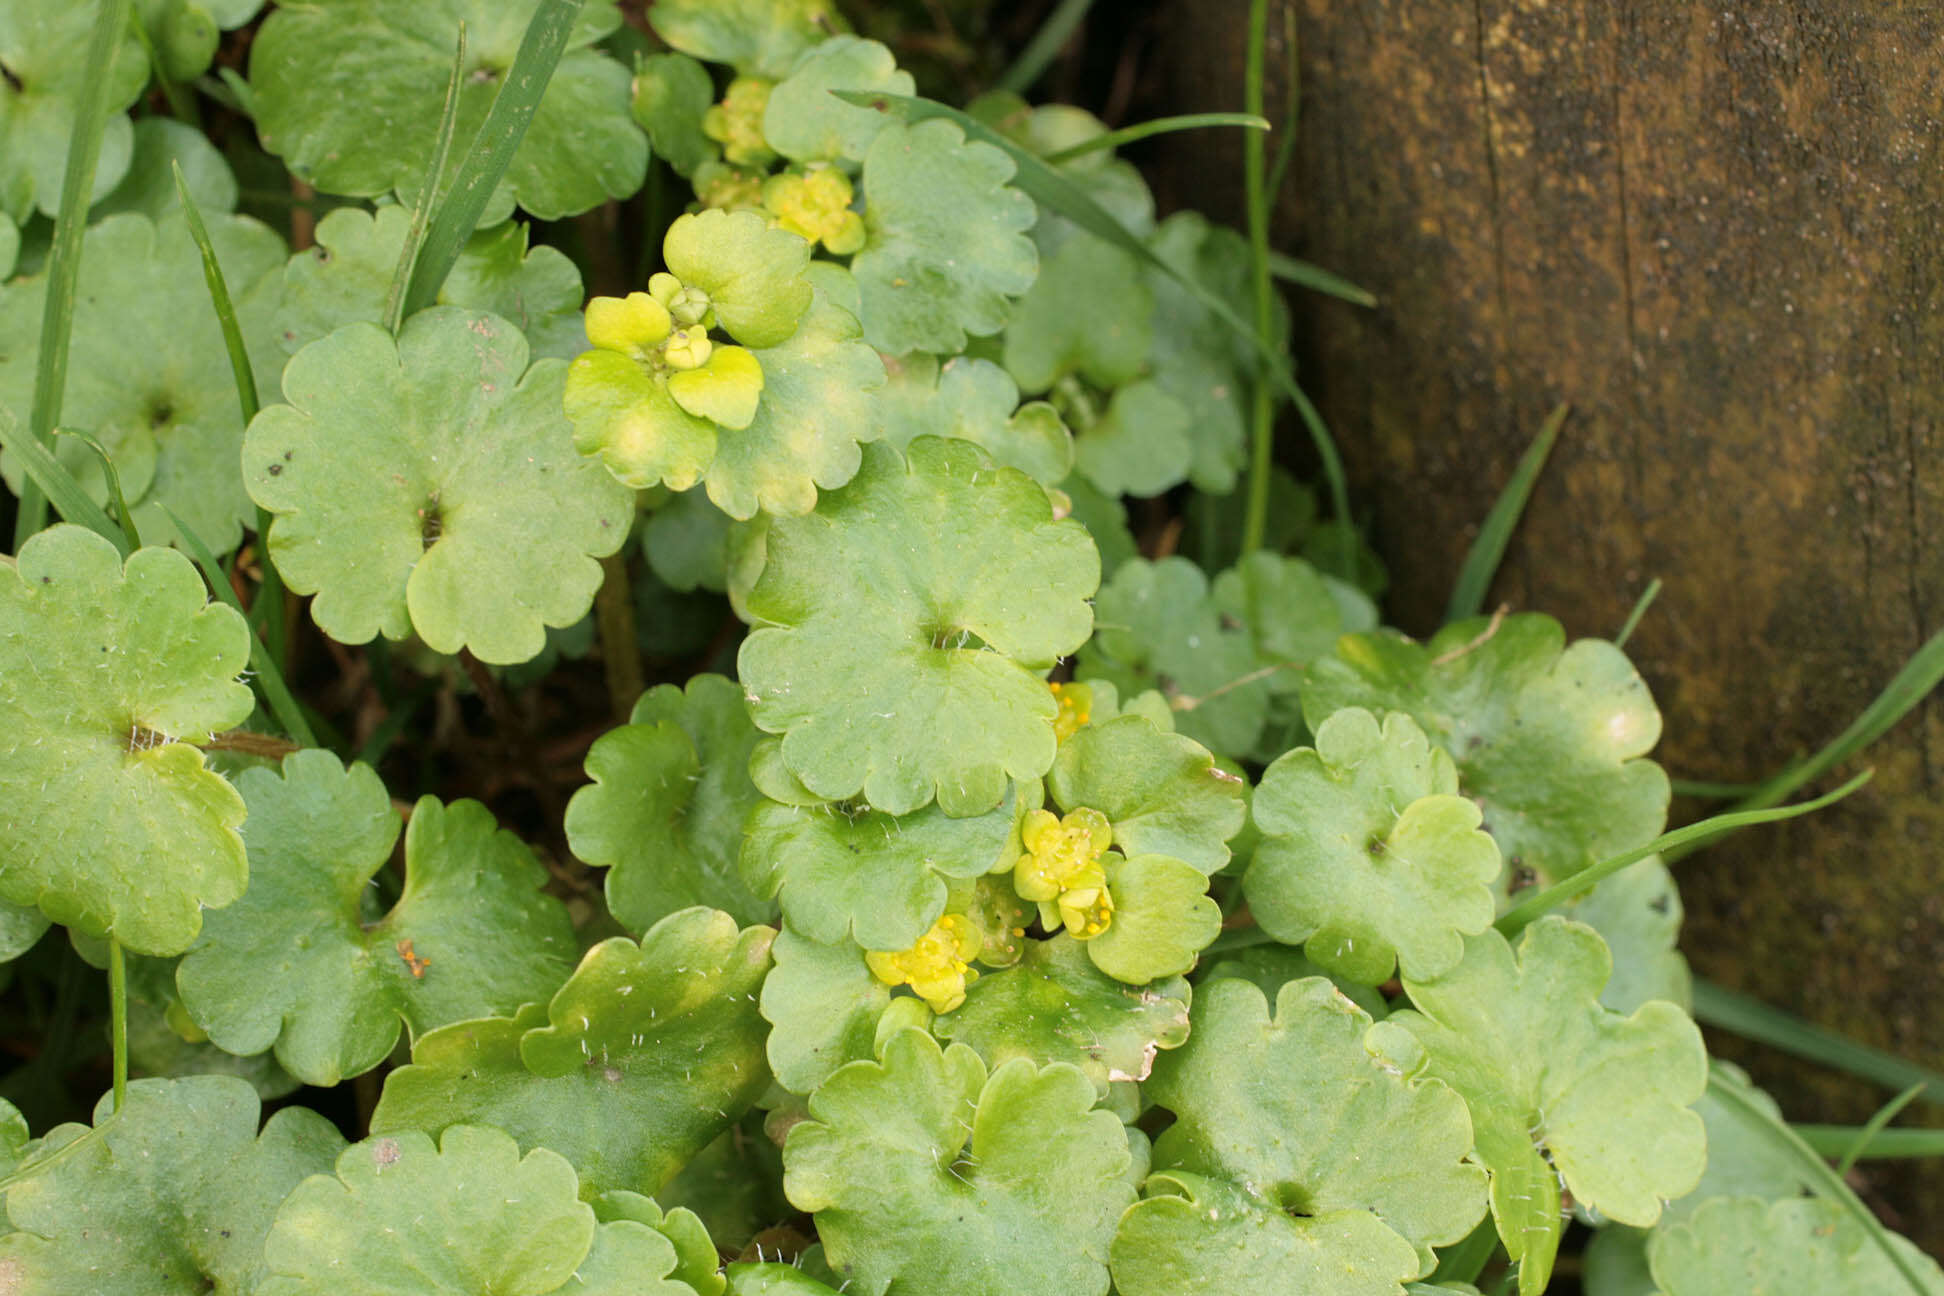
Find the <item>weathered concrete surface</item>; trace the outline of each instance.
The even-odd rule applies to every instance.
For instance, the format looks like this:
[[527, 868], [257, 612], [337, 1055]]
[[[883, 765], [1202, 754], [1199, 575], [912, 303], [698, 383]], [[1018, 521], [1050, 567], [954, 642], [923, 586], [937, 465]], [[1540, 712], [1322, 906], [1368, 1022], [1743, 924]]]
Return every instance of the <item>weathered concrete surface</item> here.
[[[1308, 297], [1299, 303], [1306, 380], [1339, 435], [1395, 582], [1392, 616], [1414, 632], [1432, 628], [1473, 528], [1549, 407], [1567, 399], [1576, 409], [1493, 596], [1559, 615], [1576, 635], [1611, 635], [1651, 577], [1667, 587], [1630, 646], [1668, 716], [1662, 758], [1677, 776], [1732, 780], [1759, 775], [1840, 730], [1944, 617], [1944, 10], [1929, 0], [1291, 0], [1299, 14], [1304, 125], [1277, 243], [1346, 274], [1384, 299], [1371, 313]], [[1944, 716], [1933, 702], [1877, 748], [1873, 787], [1823, 817], [1756, 832], [1683, 863], [1690, 954], [1699, 972], [1911, 1057], [1944, 1067], [1944, 809], [1938, 804]], [[1168, 68], [1157, 94], [1174, 111], [1239, 106], [1246, 0], [1154, 1]], [[1885, 1095], [1719, 1040], [1804, 1119], [1862, 1120]], [[1184, 139], [1161, 159], [1166, 197], [1233, 216], [1239, 211], [1238, 147]], [[1933, 1251], [1944, 1251], [1944, 1173], [1919, 1169], [1871, 1171], [1871, 1198]]]

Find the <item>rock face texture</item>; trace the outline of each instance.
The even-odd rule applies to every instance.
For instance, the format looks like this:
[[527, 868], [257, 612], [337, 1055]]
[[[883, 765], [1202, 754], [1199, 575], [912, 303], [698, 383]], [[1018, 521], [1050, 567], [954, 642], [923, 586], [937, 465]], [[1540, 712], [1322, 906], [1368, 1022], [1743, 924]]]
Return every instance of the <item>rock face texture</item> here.
[[[1629, 645], [1668, 718], [1661, 758], [1677, 778], [1754, 779], [1839, 732], [1944, 619], [1944, 12], [1928, 0], [1471, 0], [1273, 0], [1274, 64], [1288, 11], [1299, 34], [1303, 123], [1276, 244], [1346, 275], [1383, 299], [1367, 312], [1309, 295], [1296, 300], [1305, 381], [1332, 423], [1393, 576], [1391, 615], [1413, 633], [1433, 629], [1470, 535], [1548, 410], [1563, 399], [1575, 408], [1492, 597], [1558, 615], [1573, 635], [1611, 636], [1652, 577], [1667, 586]], [[1944, 1066], [1944, 712], [1931, 701], [1872, 751], [1876, 782], [1834, 812], [1746, 834], [1681, 864], [1689, 954], [1698, 973], [1932, 1066]], [[1248, 0], [1151, 1], [1142, 19], [1168, 111], [1239, 107]], [[1801, 1119], [1860, 1121], [1888, 1095], [1716, 1038]], [[1155, 159], [1165, 201], [1239, 216], [1239, 144], [1179, 135]], [[1866, 1173], [1869, 1198], [1930, 1251], [1944, 1251], [1944, 1171], [1876, 1166]]]

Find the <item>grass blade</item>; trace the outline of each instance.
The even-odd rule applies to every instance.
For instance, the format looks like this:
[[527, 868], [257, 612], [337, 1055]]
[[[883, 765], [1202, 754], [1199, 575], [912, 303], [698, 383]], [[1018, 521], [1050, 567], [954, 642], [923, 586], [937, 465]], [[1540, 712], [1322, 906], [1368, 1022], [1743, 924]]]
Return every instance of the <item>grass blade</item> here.
[[[110, 113], [111, 75], [123, 33], [130, 21], [131, 0], [101, 0], [85, 61], [92, 74], [70, 136], [59, 209], [47, 263], [47, 284], [28, 437], [43, 449], [49, 445], [59, 418], [66, 382], [69, 346], [82, 246], [103, 133]], [[13, 549], [45, 525], [47, 500], [37, 474], [31, 474], [20, 495]]]
[[1127, 144], [1162, 134], [1202, 128], [1233, 126], [1259, 131], [1269, 131], [1272, 125], [1265, 117], [1247, 112], [1207, 112], [1157, 118], [1096, 136], [1046, 156], [1047, 163], [1057, 165], [1094, 152], [1122, 147]]
[[1274, 276], [1286, 282], [1366, 308], [1375, 307], [1380, 301], [1374, 294], [1342, 277], [1309, 262], [1271, 250], [1269, 257], [1270, 270]]
[[1427, 1281], [1439, 1283], [1475, 1283], [1498, 1249], [1499, 1240], [1496, 1223], [1488, 1215], [1468, 1236], [1452, 1247], [1437, 1252], [1437, 1266]]
[[1926, 1129], [1886, 1129], [1875, 1132], [1866, 1140], [1859, 1140], [1859, 1128], [1852, 1126], [1803, 1124], [1790, 1126], [1804, 1142], [1820, 1155], [1833, 1158], [1853, 1149], [1860, 1160], [1915, 1159], [1944, 1156], [1944, 1130]]
[[1447, 607], [1445, 619], [1448, 623], [1478, 614], [1552, 448], [1569, 413], [1569, 406], [1563, 403], [1553, 410], [1520, 460], [1486, 518], [1463, 563]]
[[491, 195], [518, 150], [567, 43], [585, 0], [542, 0], [528, 26], [514, 60], [433, 219], [412, 272], [404, 300], [401, 319], [431, 305], [477, 224]]
[[110, 501], [116, 510], [114, 515], [127, 542], [130, 552], [141, 547], [142, 543], [134, 520], [125, 499], [116, 469], [111, 456], [98, 440], [89, 434], [78, 430], [57, 428], [55, 433], [76, 438], [93, 451], [101, 464]]
[[1652, 579], [1630, 612], [1613, 641], [1616, 647], [1623, 648], [1661, 592], [1663, 587], [1661, 579], [1657, 577]]
[[1673, 779], [1671, 785], [1673, 795], [1703, 799], [1730, 800], [1746, 796], [1758, 788], [1758, 784], [1715, 782], [1695, 780]]
[[998, 82], [995, 89], [1022, 94], [1037, 81], [1079, 27], [1091, 7], [1092, 0], [1063, 0], [1042, 25], [1032, 40]]
[[[1269, 266], [1268, 230], [1273, 199], [1266, 189], [1266, 141], [1258, 134], [1243, 140], [1244, 178], [1254, 336], [1259, 348], [1267, 350], [1273, 339], [1273, 290]], [[1251, 452], [1239, 553], [1244, 559], [1260, 548], [1266, 527], [1275, 424], [1273, 395], [1259, 375], [1251, 390]], [[1265, 106], [1266, 33], [1268, 0], [1250, 0], [1244, 94], [1247, 111], [1260, 116]]]
[[1695, 1020], [1808, 1061], [1894, 1089], [1922, 1085], [1922, 1096], [1929, 1102], [1944, 1102], [1944, 1074], [1854, 1040], [1764, 1002], [1697, 978], [1693, 988], [1693, 1012]]
[[911, 123], [943, 117], [959, 126], [967, 136], [1003, 150], [1014, 160], [1017, 169], [1013, 184], [1032, 199], [1129, 254], [1143, 265], [1171, 278], [1256, 351], [1271, 381], [1292, 401], [1315, 444], [1336, 515], [1348, 527], [1350, 522], [1347, 480], [1340, 454], [1318, 412], [1296, 382], [1288, 364], [1227, 302], [1198, 282], [1177, 272], [1066, 176], [1023, 147], [962, 112], [933, 100], [875, 92], [831, 91], [846, 102], [883, 111], [895, 111]]
[[1923, 644], [1880, 694], [1841, 734], [1808, 758], [1792, 764], [1762, 783], [1738, 808], [1758, 808], [1778, 803], [1799, 787], [1873, 743], [1926, 698], [1944, 678], [1944, 631], [1940, 631]]
[[1497, 920], [1497, 928], [1509, 938], [1552, 908], [1589, 890], [1599, 882], [1652, 855], [1669, 856], [1677, 847], [1709, 841], [1743, 828], [1793, 818], [1825, 808], [1853, 793], [1867, 782], [1874, 772], [1866, 770], [1835, 790], [1813, 800], [1776, 808], [1724, 813], [1661, 835], [1650, 843], [1598, 863], [1526, 898]]
[[[304, 747], [315, 747], [317, 743], [311, 728], [287, 686], [277, 662], [271, 656], [264, 640], [253, 633], [250, 638], [252, 665], [256, 673], [256, 682], [273, 714], [289, 736]], [[247, 615], [215, 556], [196, 534], [173, 512], [162, 506], [177, 530], [180, 542], [202, 570], [215, 595], [241, 614]]]
[[412, 212], [405, 242], [388, 291], [384, 316], [385, 328], [395, 336], [403, 321], [407, 289], [426, 237], [431, 210], [444, 174], [456, 125], [456, 116], [467, 45], [466, 27], [462, 20], [458, 28], [453, 66], [450, 74], [434, 151]]
[[[41, 442], [23, 433], [13, 415], [0, 407], [0, 446], [19, 457], [30, 482], [38, 486], [43, 498], [50, 500], [66, 520], [88, 527], [113, 543], [125, 559], [132, 551], [128, 537]], [[21, 501], [24, 510], [27, 493], [23, 490]]]
[[1285, 6], [1282, 11], [1286, 56], [1285, 112], [1278, 151], [1268, 177], [1267, 192], [1272, 202], [1281, 195], [1298, 139], [1301, 99], [1301, 78], [1300, 49], [1296, 14], [1294, 6]]
[[1803, 1173], [1804, 1179], [1824, 1195], [1841, 1203], [1891, 1261], [1917, 1296], [1928, 1296], [1928, 1288], [1911, 1267], [1907, 1259], [1892, 1243], [1890, 1234], [1828, 1163], [1795, 1132], [1748, 1098], [1742, 1085], [1722, 1078], [1723, 1072], [1711, 1070], [1707, 1092], [1748, 1121], [1770, 1133], [1775, 1144], [1787, 1151]]
[[[207, 287], [225, 344], [245, 428], [261, 408], [252, 365], [224, 275], [199, 209], [190, 194], [179, 164], [172, 163], [175, 184], [188, 228], [198, 248]], [[259, 540], [259, 563], [263, 576], [257, 602], [264, 608], [263, 619], [267, 645], [280, 670], [285, 660], [284, 629], [285, 596], [281, 578], [266, 549], [270, 518], [265, 510], [258, 508], [256, 530]]]
[[1845, 1149], [1836, 1165], [1837, 1175], [1846, 1176], [1856, 1163], [1865, 1147], [1906, 1107], [1926, 1090], [1926, 1084], [1919, 1082], [1908, 1087], [1881, 1107], [1859, 1131], [1849, 1147]]

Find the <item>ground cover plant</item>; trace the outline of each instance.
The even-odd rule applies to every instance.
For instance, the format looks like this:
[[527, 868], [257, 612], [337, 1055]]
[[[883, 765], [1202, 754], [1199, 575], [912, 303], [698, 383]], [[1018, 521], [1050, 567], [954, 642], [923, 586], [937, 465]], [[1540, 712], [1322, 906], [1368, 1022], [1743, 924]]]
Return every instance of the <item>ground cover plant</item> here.
[[[0, 1110], [0, 1292], [1154, 1295], [1242, 1288], [1301, 1296], [1944, 1292], [1944, 1271], [1875, 1220], [1842, 1177], [1927, 1076], [1860, 1131], [1800, 1130], [1702, 1045], [1671, 863], [1713, 838], [1829, 803], [1788, 799], [1900, 717], [1944, 672], [1929, 648], [1849, 733], [1707, 820], [1670, 831], [1656, 702], [1616, 638], [1572, 640], [1544, 611], [1486, 610], [1485, 587], [1560, 422], [1547, 425], [1473, 547], [1445, 629], [1421, 644], [1381, 625], [1382, 569], [1357, 535], [1335, 449], [1292, 374], [1276, 275], [1357, 300], [1355, 288], [1267, 248], [1290, 132], [1261, 118], [1266, 5], [1254, 6], [1244, 111], [1109, 130], [1086, 110], [1021, 97], [1084, 5], [1069, 2], [995, 88], [946, 104], [825, 0], [491, 0], [0, 0], [0, 460], [17, 524], [0, 579], [0, 942], [22, 1062]], [[1121, 146], [1168, 128], [1240, 133], [1252, 204], [1246, 234], [1155, 205]], [[1315, 487], [1285, 472], [1273, 439], [1281, 415], [1305, 431]]]

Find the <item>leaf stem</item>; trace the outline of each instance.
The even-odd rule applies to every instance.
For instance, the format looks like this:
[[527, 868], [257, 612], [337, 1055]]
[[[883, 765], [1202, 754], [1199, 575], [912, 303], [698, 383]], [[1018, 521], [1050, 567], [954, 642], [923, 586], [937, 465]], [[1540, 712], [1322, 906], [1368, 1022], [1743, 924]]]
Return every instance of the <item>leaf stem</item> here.
[[1207, 112], [1158, 118], [1094, 136], [1079, 143], [1047, 155], [1045, 161], [1058, 165], [1095, 152], [1113, 149], [1161, 134], [1208, 127], [1234, 126], [1256, 131], [1268, 131], [1272, 124], [1264, 117], [1240, 112]]
[[[109, 117], [113, 67], [120, 50], [121, 37], [131, 16], [131, 0], [101, 0], [84, 63], [91, 73], [71, 134], [59, 208], [47, 264], [47, 284], [28, 433], [43, 449], [51, 443], [65, 391], [72, 325], [83, 241], [103, 134]], [[15, 551], [46, 524], [47, 499], [32, 478], [23, 483], [19, 498], [14, 543]]]
[[127, 1011], [127, 982], [124, 951], [117, 937], [110, 935], [109, 940], [109, 978], [113, 1059], [113, 1110], [119, 1113], [125, 1104], [128, 1075]]
[[596, 598], [597, 627], [601, 648], [603, 667], [613, 714], [618, 722], [625, 723], [644, 687], [636, 626], [632, 587], [624, 556], [618, 553], [602, 559], [603, 580]]
[[[1249, 242], [1254, 331], [1260, 347], [1272, 347], [1272, 296], [1268, 243], [1269, 199], [1265, 185], [1266, 141], [1261, 133], [1251, 132], [1244, 137], [1244, 177]], [[1252, 452], [1239, 558], [1244, 559], [1261, 547], [1266, 528], [1273, 449], [1274, 411], [1272, 392], [1263, 373], [1252, 383], [1251, 424]], [[1245, 112], [1257, 117], [1263, 116], [1268, 0], [1251, 0], [1245, 76]]]

